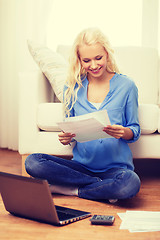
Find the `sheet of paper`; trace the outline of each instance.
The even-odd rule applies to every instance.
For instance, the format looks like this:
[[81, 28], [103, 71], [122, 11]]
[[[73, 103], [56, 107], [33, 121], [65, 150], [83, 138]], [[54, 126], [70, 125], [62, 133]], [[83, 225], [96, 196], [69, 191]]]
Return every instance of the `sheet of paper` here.
[[109, 117], [107, 111], [108, 110], [100, 110], [102, 111], [98, 111], [82, 115], [68, 118], [64, 121], [66, 122], [70, 122], [83, 120], [87, 120], [93, 118], [94, 118], [103, 124], [103, 126], [110, 125], [110, 122]]
[[106, 110], [101, 110], [103, 111], [99, 111], [83, 115], [69, 118], [64, 122], [59, 122], [57, 123], [60, 128], [61, 129], [65, 132], [74, 133], [76, 134], [75, 140], [76, 140], [79, 142], [84, 142], [102, 138], [111, 138], [111, 136], [107, 134], [103, 131], [104, 126], [110, 125], [110, 121]]
[[127, 229], [131, 232], [145, 232], [160, 231], [160, 212], [142, 211], [126, 211], [126, 213], [121, 213], [117, 215], [122, 219], [122, 223], [121, 224], [120, 229]]

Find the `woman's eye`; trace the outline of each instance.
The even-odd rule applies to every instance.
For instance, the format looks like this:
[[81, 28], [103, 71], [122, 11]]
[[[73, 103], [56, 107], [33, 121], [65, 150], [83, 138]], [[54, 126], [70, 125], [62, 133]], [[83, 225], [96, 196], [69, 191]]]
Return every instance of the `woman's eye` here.
[[87, 59], [85, 60], [83, 60], [83, 62], [88, 63], [90, 61]]
[[97, 56], [96, 60], [101, 60], [102, 58], [102, 56], [98, 57]]
[[[94, 58], [96, 59], [94, 60], [98, 60], [98, 61], [102, 59], [103, 56], [98, 56]], [[85, 63], [89, 63], [90, 61], [90, 59], [83, 59], [84, 64]]]

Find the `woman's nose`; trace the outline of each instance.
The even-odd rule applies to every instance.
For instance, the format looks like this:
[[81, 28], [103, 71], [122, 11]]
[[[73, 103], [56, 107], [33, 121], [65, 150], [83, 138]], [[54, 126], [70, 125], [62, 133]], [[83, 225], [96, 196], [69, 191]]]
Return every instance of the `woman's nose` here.
[[92, 69], [96, 69], [97, 67], [97, 65], [95, 61], [91, 61], [91, 67]]

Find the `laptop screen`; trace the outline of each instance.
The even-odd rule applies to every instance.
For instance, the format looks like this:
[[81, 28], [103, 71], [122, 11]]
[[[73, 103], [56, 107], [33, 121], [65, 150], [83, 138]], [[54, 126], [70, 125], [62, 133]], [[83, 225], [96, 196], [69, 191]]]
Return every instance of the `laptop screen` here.
[[36, 179], [17, 175], [0, 172], [0, 190], [5, 207], [7, 211], [13, 214], [18, 216], [40, 221], [57, 225], [61, 224], [65, 224], [82, 219], [91, 215], [89, 212], [82, 211], [63, 207], [54, 205], [54, 201], [49, 189], [48, 182], [45, 180]]

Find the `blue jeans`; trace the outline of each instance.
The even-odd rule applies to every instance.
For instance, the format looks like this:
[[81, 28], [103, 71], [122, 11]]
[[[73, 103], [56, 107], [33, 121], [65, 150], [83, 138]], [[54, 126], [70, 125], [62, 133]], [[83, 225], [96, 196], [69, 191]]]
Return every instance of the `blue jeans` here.
[[49, 184], [56, 185], [70, 186], [78, 188], [78, 197], [93, 200], [118, 199], [125, 199], [130, 198], [136, 195], [140, 188], [140, 180], [136, 173], [128, 169], [116, 168], [111, 169], [105, 172], [92, 172], [88, 170], [79, 163], [75, 161], [64, 159], [46, 154], [36, 153], [28, 156], [25, 163], [26, 171], [33, 177], [47, 180]]

